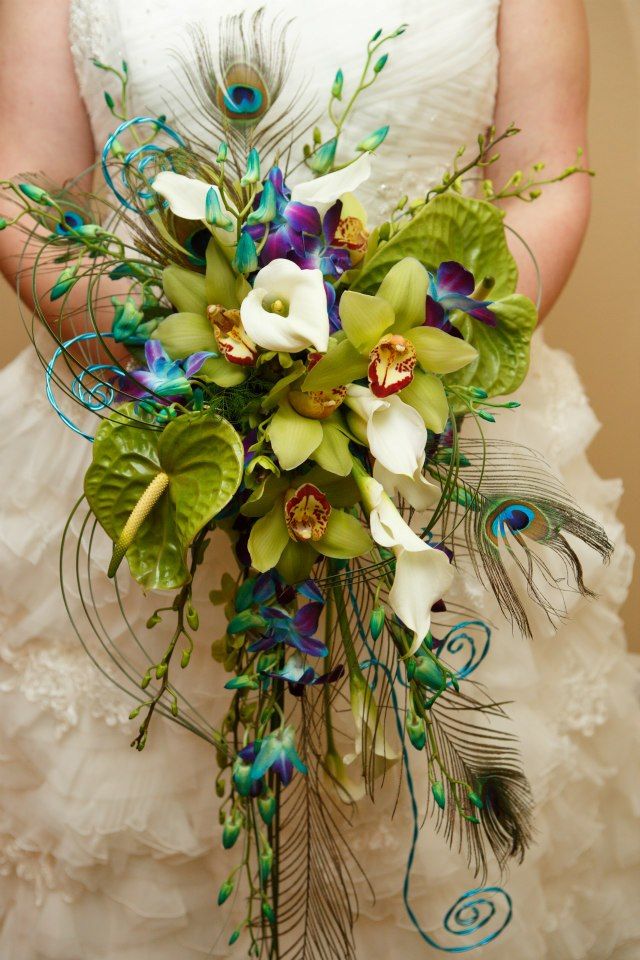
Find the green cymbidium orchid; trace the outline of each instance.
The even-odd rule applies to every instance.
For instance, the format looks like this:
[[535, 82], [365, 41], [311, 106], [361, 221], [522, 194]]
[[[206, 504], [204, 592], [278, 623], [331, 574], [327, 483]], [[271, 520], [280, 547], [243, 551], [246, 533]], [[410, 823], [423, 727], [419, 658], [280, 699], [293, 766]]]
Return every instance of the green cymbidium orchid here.
[[360, 520], [339, 508], [357, 502], [357, 491], [350, 478], [339, 478], [316, 468], [299, 478], [289, 476], [269, 477], [260, 489], [256, 490], [242, 507], [244, 516], [259, 517], [252, 527], [248, 546], [253, 566], [262, 573], [275, 567], [287, 582], [293, 583], [306, 579], [319, 555], [339, 559], [348, 559], [366, 554], [374, 545], [367, 529]]
[[243, 277], [238, 277], [214, 238], [209, 241], [206, 253], [206, 270], [204, 274], [175, 265], [166, 268], [163, 275], [164, 294], [177, 311], [161, 322], [153, 333], [152, 338], [158, 340], [172, 360], [181, 360], [195, 352], [206, 351], [225, 354], [208, 359], [198, 374], [222, 387], [233, 387], [245, 379], [245, 367], [252, 351], [241, 334], [232, 341], [245, 344], [243, 359], [234, 359], [226, 341], [219, 343], [208, 307], [220, 307], [233, 316], [251, 287]]
[[460, 369], [476, 358], [478, 352], [465, 341], [424, 325], [428, 280], [427, 270], [415, 258], [405, 258], [392, 267], [374, 296], [348, 290], [343, 293], [339, 309], [343, 334], [333, 338], [334, 346], [310, 372], [303, 385], [305, 390], [325, 390], [368, 377], [371, 392], [377, 397], [385, 399], [394, 394], [400, 394], [403, 401], [414, 407], [422, 417], [426, 427], [436, 432], [442, 432], [449, 414], [447, 398], [440, 376]]

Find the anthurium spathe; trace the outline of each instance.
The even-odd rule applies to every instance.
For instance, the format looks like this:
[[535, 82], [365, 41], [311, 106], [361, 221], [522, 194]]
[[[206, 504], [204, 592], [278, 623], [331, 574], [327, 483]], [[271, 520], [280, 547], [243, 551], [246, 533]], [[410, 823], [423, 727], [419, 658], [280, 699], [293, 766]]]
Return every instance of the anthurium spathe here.
[[249, 337], [258, 345], [268, 350], [286, 352], [297, 352], [310, 346], [321, 352], [327, 351], [329, 336], [329, 321], [326, 297], [322, 273], [317, 269], [306, 270], [285, 259], [276, 259], [258, 271], [255, 277], [253, 288], [244, 299], [240, 307], [242, 323]]
[[251, 529], [248, 546], [252, 564], [258, 571], [265, 572], [276, 566], [287, 582], [296, 582], [306, 578], [318, 555], [341, 559], [349, 559], [366, 553], [374, 546], [365, 526], [355, 517], [340, 509], [332, 507], [326, 494], [312, 483], [308, 482], [277, 496], [270, 510], [257, 520]]
[[416, 651], [429, 632], [431, 621], [431, 608], [448, 590], [453, 580], [454, 572], [448, 557], [443, 551], [431, 547], [411, 530], [380, 483], [370, 476], [358, 463], [354, 468], [354, 476], [368, 514], [372, 537], [379, 545], [394, 552], [396, 559], [394, 581], [389, 593], [389, 603], [396, 615], [414, 635], [414, 640], [407, 655]]
[[426, 426], [435, 432], [441, 432], [448, 416], [448, 406], [444, 387], [439, 376], [461, 369], [475, 359], [477, 351], [464, 340], [452, 337], [441, 330], [424, 325], [425, 308], [429, 279], [426, 269], [414, 258], [404, 258], [390, 270], [374, 296], [348, 290], [344, 292], [340, 301], [339, 312], [344, 338], [338, 341], [309, 373], [303, 385], [305, 390], [327, 389], [367, 377], [373, 395], [384, 400], [399, 393], [403, 400], [419, 411]]

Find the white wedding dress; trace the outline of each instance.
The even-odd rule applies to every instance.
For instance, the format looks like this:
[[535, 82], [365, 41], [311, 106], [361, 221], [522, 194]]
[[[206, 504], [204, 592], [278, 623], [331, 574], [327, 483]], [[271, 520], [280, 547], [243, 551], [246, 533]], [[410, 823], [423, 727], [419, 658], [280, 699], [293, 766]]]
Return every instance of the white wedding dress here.
[[[228, 949], [228, 911], [215, 906], [215, 893], [234, 863], [220, 845], [213, 750], [197, 737], [158, 717], [143, 754], [128, 748], [137, 727], [127, 719], [131, 702], [94, 668], [67, 619], [58, 581], [58, 550], [64, 523], [81, 488], [91, 446], [59, 422], [45, 399], [43, 373], [30, 348], [0, 373], [2, 484], [0, 602], [0, 957], [4, 960], [185, 960], [244, 955], [243, 941]], [[584, 509], [603, 523], [617, 548], [609, 567], [585, 552], [586, 581], [600, 596], [593, 602], [571, 594], [568, 615], [555, 634], [542, 631], [531, 644], [499, 628], [477, 675], [498, 701], [508, 701], [537, 803], [536, 842], [522, 866], [513, 866], [506, 883], [514, 904], [513, 922], [495, 942], [477, 951], [489, 960], [638, 960], [640, 949], [639, 717], [634, 660], [627, 654], [618, 611], [630, 579], [632, 558], [615, 513], [622, 485], [596, 476], [584, 454], [598, 427], [568, 355], [547, 347], [537, 334], [529, 379], [520, 392], [521, 410], [501, 416], [495, 431], [542, 450]], [[342, 67], [349, 85], [359, 69], [367, 39], [377, 28], [409, 23], [409, 30], [391, 45], [389, 63], [348, 130], [353, 143], [383, 123], [393, 126], [363, 195], [373, 218], [384, 214], [400, 194], [420, 195], [440, 175], [460, 144], [469, 144], [491, 122], [496, 85], [498, 0], [376, 0], [347, 4], [340, 0], [268, 1], [268, 16], [282, 12], [298, 45], [292, 81], [323, 103], [336, 68]], [[72, 0], [70, 44], [98, 146], [115, 125], [103, 102], [105, 76], [89, 63], [92, 55], [107, 63], [128, 62], [134, 111], [181, 121], [173, 48], [186, 49], [189, 22], [215, 33], [220, 16], [254, 6], [226, 0]], [[400, 895], [411, 831], [406, 803], [390, 822], [391, 801], [382, 795], [380, 805], [363, 804], [350, 837], [376, 891], [375, 904], [360, 884], [359, 958], [437, 956], [417, 935], [406, 916]], [[447, 910], [474, 882], [461, 855], [446, 848], [427, 823], [422, 832], [413, 881], [415, 911], [433, 938], [450, 945], [440, 926]], [[192, 694], [212, 717], [220, 712], [221, 673], [207, 653], [216, 629], [199, 631], [203, 651], [188, 670]], [[466, 602], [500, 624], [496, 603], [474, 582], [466, 587]], [[207, 588], [217, 586], [229, 556], [221, 549]], [[133, 623], [143, 617], [138, 592], [130, 591], [129, 608]]]

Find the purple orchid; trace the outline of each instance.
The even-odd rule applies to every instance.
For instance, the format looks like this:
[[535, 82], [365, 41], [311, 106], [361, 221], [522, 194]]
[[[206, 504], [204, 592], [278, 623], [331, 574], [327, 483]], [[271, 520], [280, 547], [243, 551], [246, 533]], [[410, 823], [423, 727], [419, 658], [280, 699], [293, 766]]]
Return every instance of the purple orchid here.
[[244, 763], [251, 764], [250, 778], [254, 783], [259, 782], [265, 775], [269, 769], [273, 769], [283, 785], [287, 786], [291, 781], [295, 767], [302, 774], [307, 774], [307, 768], [298, 755], [295, 746], [295, 735], [291, 727], [286, 727], [269, 734], [264, 740], [254, 741], [238, 752], [238, 756]]
[[215, 354], [204, 351], [195, 353], [183, 360], [173, 361], [168, 356], [160, 343], [155, 340], [147, 340], [144, 349], [148, 370], [135, 370], [127, 373], [123, 389], [128, 395], [143, 398], [151, 396], [160, 397], [169, 402], [173, 402], [192, 397], [192, 390], [190, 380], [201, 368], [206, 360]]
[[489, 308], [493, 301], [478, 301], [471, 296], [475, 288], [475, 282], [473, 274], [456, 261], [447, 261], [440, 264], [436, 274], [429, 272], [429, 283], [426, 308], [426, 325], [439, 328], [456, 337], [462, 337], [460, 333], [450, 320], [451, 311], [459, 310], [489, 326], [495, 327], [498, 319]]
[[249, 646], [249, 652], [265, 652], [283, 643], [292, 647], [301, 653], [312, 656], [323, 657], [329, 653], [325, 644], [314, 636], [323, 606], [320, 602], [310, 602], [301, 607], [292, 618], [286, 612], [276, 607], [263, 607], [260, 611], [262, 617], [267, 621], [268, 625], [264, 634]]
[[310, 666], [305, 665], [300, 655], [295, 653], [279, 671], [263, 671], [263, 676], [273, 679], [287, 681], [290, 693], [298, 697], [302, 696], [306, 686], [322, 685], [335, 682], [344, 675], [344, 667], [341, 663], [330, 671], [320, 675]]

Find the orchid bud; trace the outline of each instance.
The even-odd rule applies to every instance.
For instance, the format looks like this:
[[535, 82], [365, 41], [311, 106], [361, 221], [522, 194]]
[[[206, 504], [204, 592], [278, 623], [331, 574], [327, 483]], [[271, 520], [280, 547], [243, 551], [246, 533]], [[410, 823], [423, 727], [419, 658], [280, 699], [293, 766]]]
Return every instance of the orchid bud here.
[[275, 814], [277, 805], [275, 796], [271, 791], [267, 791], [263, 795], [259, 797], [257, 802], [260, 815], [265, 824], [269, 826], [271, 823]]
[[381, 56], [374, 66], [374, 73], [379, 74], [386, 64], [388, 60], [388, 54], [383, 54], [385, 55]]
[[323, 144], [314, 151], [309, 157], [306, 164], [315, 172], [319, 174], [323, 174], [329, 171], [334, 162], [337, 148], [337, 138], [334, 137]]
[[444, 787], [441, 781], [435, 781], [431, 786], [432, 794], [437, 805], [443, 810], [445, 806], [445, 792]]
[[390, 127], [386, 125], [379, 128], [359, 143], [356, 149], [362, 152], [370, 152], [374, 151], [379, 147], [386, 137]]
[[234, 884], [231, 878], [227, 878], [221, 886], [219, 890], [217, 900], [218, 906], [222, 906], [232, 893], [234, 889]]
[[228, 147], [227, 143], [222, 141], [219, 146], [216, 159], [219, 164], [226, 162], [228, 155]]
[[54, 301], [65, 295], [75, 284], [77, 280], [77, 266], [65, 268], [60, 274], [50, 293], [50, 300]]
[[252, 225], [260, 223], [268, 223], [274, 220], [277, 212], [276, 205], [276, 193], [274, 185], [270, 180], [266, 180], [261, 194], [259, 206], [247, 217], [247, 224]]
[[335, 76], [334, 82], [332, 87], [331, 94], [334, 99], [341, 100], [342, 96], [344, 81], [344, 77], [342, 69], [338, 69], [338, 70]]
[[242, 186], [247, 186], [256, 183], [260, 177], [260, 160], [258, 152], [255, 148], [252, 148], [249, 153], [247, 159], [247, 166], [246, 171], [240, 182]]
[[246, 275], [255, 272], [258, 268], [258, 261], [256, 245], [251, 235], [244, 230], [237, 245], [234, 263], [239, 273]]
[[372, 611], [369, 624], [369, 630], [371, 635], [374, 640], [377, 640], [381, 635], [385, 620], [385, 608], [378, 604]]
[[221, 204], [218, 190], [212, 186], [207, 192], [205, 204], [205, 216], [207, 223], [228, 231], [232, 230], [234, 226], [233, 221], [223, 209]]
[[242, 818], [239, 813], [235, 813], [226, 817], [224, 823], [222, 840], [224, 849], [229, 849], [233, 847], [237, 840], [242, 827]]
[[44, 190], [31, 184], [26, 183], [22, 183], [18, 185], [20, 191], [29, 199], [36, 203], [46, 205], [50, 205], [52, 201], [48, 193]]

